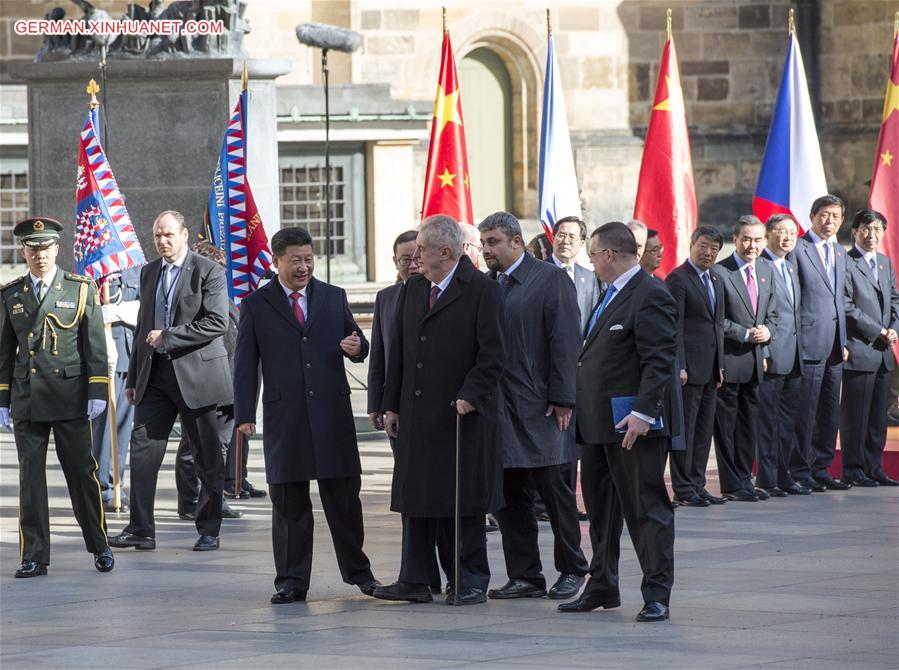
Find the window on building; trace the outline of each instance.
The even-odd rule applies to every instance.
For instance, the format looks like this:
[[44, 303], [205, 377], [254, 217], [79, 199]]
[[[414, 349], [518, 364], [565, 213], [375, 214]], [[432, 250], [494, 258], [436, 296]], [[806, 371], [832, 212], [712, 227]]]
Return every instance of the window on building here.
[[[331, 280], [340, 283], [363, 282], [367, 280], [366, 259], [366, 243], [364, 153], [360, 147], [332, 149], [331, 163]], [[324, 278], [326, 258], [325, 199], [325, 174], [323, 147], [281, 147], [280, 163], [281, 227], [305, 227], [312, 236], [318, 265], [317, 276]]]
[[0, 266], [11, 267], [24, 266], [24, 262], [19, 251], [20, 246], [16, 241], [13, 235], [13, 230], [16, 223], [28, 216], [28, 180], [27, 161], [24, 159], [0, 157]]

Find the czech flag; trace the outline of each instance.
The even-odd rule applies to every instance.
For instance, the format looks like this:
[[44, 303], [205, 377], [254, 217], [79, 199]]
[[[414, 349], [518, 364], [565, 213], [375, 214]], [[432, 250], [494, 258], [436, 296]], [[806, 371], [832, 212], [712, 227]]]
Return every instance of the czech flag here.
[[753, 213], [763, 222], [773, 214], [784, 213], [792, 215], [800, 229], [800, 235], [804, 232], [803, 222], [808, 221], [812, 204], [815, 199], [828, 193], [818, 138], [811, 106], [799, 44], [795, 32], [791, 31], [785, 65], [774, 109], [753, 203]]

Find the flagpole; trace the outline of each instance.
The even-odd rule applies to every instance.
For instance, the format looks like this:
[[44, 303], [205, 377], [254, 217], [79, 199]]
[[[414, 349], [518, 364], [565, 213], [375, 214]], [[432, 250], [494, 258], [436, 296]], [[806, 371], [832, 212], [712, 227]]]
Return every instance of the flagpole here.
[[669, 7], [666, 12], [666, 41], [670, 42], [672, 38], [672, 11]]
[[106, 59], [107, 47], [105, 44], [101, 46], [101, 58], [99, 64], [101, 83], [101, 89], [102, 101], [101, 109], [103, 116], [103, 146], [104, 152], [108, 154], [109, 149], [108, 136], [107, 96], [107, 73], [106, 69], [107, 63]]
[[442, 34], [445, 36], [447, 32], [446, 8], [445, 6], [444, 6], [440, 9], [442, 9]]
[[326, 282], [331, 283], [331, 180], [330, 157], [330, 127], [329, 104], [329, 82], [328, 49], [322, 48], [322, 69], [325, 105], [325, 224], [326, 246]]
[[546, 9], [546, 18], [547, 38], [548, 43], [552, 36], [552, 31], [551, 18], [550, 9], [548, 6]]
[[899, 35], [899, 12], [898, 10], [895, 14], [894, 21], [894, 39], [896, 39]]
[[795, 9], [791, 8], [788, 14], [788, 33], [792, 35], [796, 33], [795, 26]]

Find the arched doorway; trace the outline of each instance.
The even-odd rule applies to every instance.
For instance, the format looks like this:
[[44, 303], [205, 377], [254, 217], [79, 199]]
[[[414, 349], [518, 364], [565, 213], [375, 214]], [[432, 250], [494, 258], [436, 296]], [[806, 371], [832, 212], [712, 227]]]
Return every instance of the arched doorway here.
[[512, 140], [512, 103], [513, 87], [506, 65], [494, 51], [485, 47], [479, 47], [470, 52], [462, 59], [459, 71], [466, 139], [468, 150], [474, 218], [478, 220], [493, 212], [500, 210], [513, 211]]

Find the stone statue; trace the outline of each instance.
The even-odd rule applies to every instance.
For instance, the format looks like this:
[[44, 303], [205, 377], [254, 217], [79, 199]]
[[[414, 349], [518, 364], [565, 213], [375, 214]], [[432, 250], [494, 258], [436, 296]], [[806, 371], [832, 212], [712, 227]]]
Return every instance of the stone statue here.
[[[46, 36], [35, 60], [39, 62], [71, 60], [94, 60], [98, 58], [151, 59], [214, 57], [246, 57], [243, 41], [243, 36], [251, 30], [245, 16], [247, 0], [176, 0], [164, 7], [164, 0], [150, 0], [146, 7], [136, 3], [129, 4], [122, 18], [141, 21], [157, 19], [179, 21], [182, 25], [189, 20], [221, 21], [224, 29], [220, 35], [142, 35], [86, 35]], [[89, 0], [70, 0], [82, 10], [86, 21], [111, 19], [108, 13], [95, 7]], [[45, 14], [46, 19], [61, 20], [67, 15], [63, 7], [54, 7]]]

